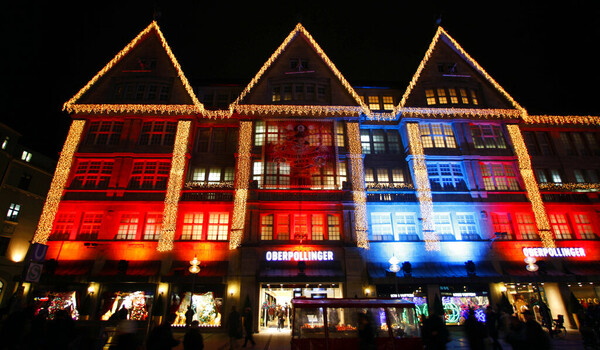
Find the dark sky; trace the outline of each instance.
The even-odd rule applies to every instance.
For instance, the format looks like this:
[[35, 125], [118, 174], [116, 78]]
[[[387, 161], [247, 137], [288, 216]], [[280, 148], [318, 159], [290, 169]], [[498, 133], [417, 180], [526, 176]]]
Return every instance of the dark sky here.
[[437, 19], [441, 16], [443, 28], [519, 103], [532, 114], [600, 115], [598, 83], [600, 76], [595, 48], [600, 44], [600, 4], [596, 1], [569, 1], [567, 6], [553, 6], [546, 2], [535, 4], [531, 1], [491, 3], [482, 8], [481, 2], [422, 2], [418, 5], [407, 5], [417, 1], [367, 1], [354, 5], [350, 2], [281, 1], [275, 6], [255, 6], [256, 1], [237, 6], [234, 1], [135, 1], [78, 3], [71, 6], [48, 1], [22, 1], [4, 3], [0, 15], [3, 37], [1, 84], [2, 121], [23, 134], [25, 144], [56, 158], [71, 122], [61, 106], [80, 89], [117, 53], [152, 21], [155, 7], [160, 11], [158, 23], [188, 79], [231, 80], [246, 85], [299, 21], [304, 25], [351, 84], [384, 82], [405, 88], [417, 68], [435, 32]]

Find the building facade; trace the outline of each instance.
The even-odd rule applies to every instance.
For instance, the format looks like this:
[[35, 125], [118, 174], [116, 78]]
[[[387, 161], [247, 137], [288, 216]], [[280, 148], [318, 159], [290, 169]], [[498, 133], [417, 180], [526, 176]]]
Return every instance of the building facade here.
[[69, 308], [75, 317], [108, 320], [119, 312], [136, 321], [174, 313], [176, 325], [184, 325], [189, 307], [204, 327], [221, 327], [223, 313], [232, 305], [253, 307], [258, 327], [274, 327], [277, 309], [288, 310], [293, 297], [394, 297], [414, 301], [425, 316], [441, 304], [449, 324], [460, 324], [468, 307], [474, 307], [480, 317], [485, 307], [509, 301], [520, 311], [534, 299], [543, 298], [554, 315], [564, 314], [573, 327], [571, 293], [583, 303], [598, 303], [598, 226], [599, 117], [531, 116], [440, 27], [407, 89], [351, 85], [303, 26], [297, 25], [247, 86], [191, 86], [155, 21], [146, 28], [64, 106], [73, 119], [33, 242], [48, 245], [44, 275], [28, 296], [40, 307]]

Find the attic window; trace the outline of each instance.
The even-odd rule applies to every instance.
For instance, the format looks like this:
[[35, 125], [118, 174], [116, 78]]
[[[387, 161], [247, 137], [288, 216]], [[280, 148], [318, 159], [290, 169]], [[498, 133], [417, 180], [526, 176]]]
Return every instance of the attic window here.
[[457, 74], [458, 72], [456, 63], [450, 62], [452, 63], [438, 63], [438, 71], [439, 73], [448, 74]]
[[315, 71], [313, 70], [309, 70], [309, 63], [308, 59], [297, 58], [293, 58], [289, 60], [290, 64], [290, 67], [291, 71], [285, 73], [288, 74], [311, 73]]
[[427, 105], [470, 105], [474, 106], [479, 105], [479, 101], [477, 93], [475, 89], [449, 87], [447, 88], [425, 89], [425, 96]]

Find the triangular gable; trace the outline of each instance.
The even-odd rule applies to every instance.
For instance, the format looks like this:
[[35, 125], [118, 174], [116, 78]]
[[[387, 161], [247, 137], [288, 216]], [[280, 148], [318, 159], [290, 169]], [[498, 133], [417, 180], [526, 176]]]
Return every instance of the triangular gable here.
[[460, 56], [494, 88], [498, 92], [505, 98], [512, 107], [519, 111], [522, 117], [526, 118], [527, 113], [525, 109], [518, 104], [478, 63], [470, 56], [464, 50], [442, 27], [439, 27], [427, 51], [403, 96], [397, 108], [399, 110], [405, 108], [407, 102], [419, 80], [426, 65], [431, 57], [439, 42], [439, 40], [443, 40], [446, 44]]
[[[274, 109], [276, 110], [291, 109], [302, 109], [305, 113], [307, 109], [316, 109], [322, 111], [331, 107], [333, 113], [355, 111], [357, 108], [367, 115], [372, 114], [367, 105], [363, 102], [359, 96], [349, 83], [308, 32], [299, 22], [295, 28], [265, 63], [248, 85], [234, 102], [230, 106], [230, 113], [235, 110], [250, 111]], [[263, 106], [242, 105], [241, 102], [258, 83], [267, 71], [282, 54], [288, 46], [298, 35], [302, 35], [320, 58], [342, 85], [351, 97], [356, 103], [358, 107], [342, 106], [333, 106], [329, 107], [321, 106], [296, 106], [292, 105], [288, 106], [283, 105]]]
[[[84, 113], [135, 113], [184, 114], [201, 113], [205, 111], [203, 106], [199, 101], [194, 93], [177, 60], [173, 54], [162, 33], [156, 21], [154, 21], [140, 33], [124, 48], [101, 70], [76, 94], [68, 101], [64, 104], [63, 109], [69, 112]], [[189, 103], [173, 104], [135, 104], [131, 103], [123, 104], [79, 104], [84, 96], [97, 84], [117, 65], [121, 62], [139, 45], [146, 40], [151, 33], [155, 34], [174, 68], [185, 92], [189, 98]]]

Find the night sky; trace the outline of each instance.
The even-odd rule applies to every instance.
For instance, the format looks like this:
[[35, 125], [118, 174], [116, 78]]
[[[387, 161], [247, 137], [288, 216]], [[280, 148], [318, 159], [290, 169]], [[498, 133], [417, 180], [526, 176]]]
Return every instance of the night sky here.
[[532, 114], [579, 115], [600, 115], [599, 92], [600, 71], [595, 50], [600, 44], [600, 4], [596, 1], [569, 1], [567, 7], [551, 6], [549, 2], [518, 4], [504, 1], [481, 8], [481, 2], [429, 2], [418, 5], [406, 5], [415, 1], [370, 1], [352, 5], [348, 2], [327, 5], [309, 1], [282, 1], [276, 6], [235, 5], [233, 1], [172, 1], [100, 2], [70, 6], [48, 1], [17, 1], [4, 3], [0, 12], [3, 38], [1, 85], [2, 121], [23, 134], [23, 143], [56, 159], [66, 135], [71, 120], [61, 106], [76, 93], [126, 45], [152, 21], [156, 8], [160, 14], [158, 23], [189, 81], [231, 81], [246, 85], [299, 21], [308, 30], [351, 84], [391, 84], [405, 88], [416, 70], [436, 30], [436, 21], [441, 17], [441, 25], [514, 99]]

